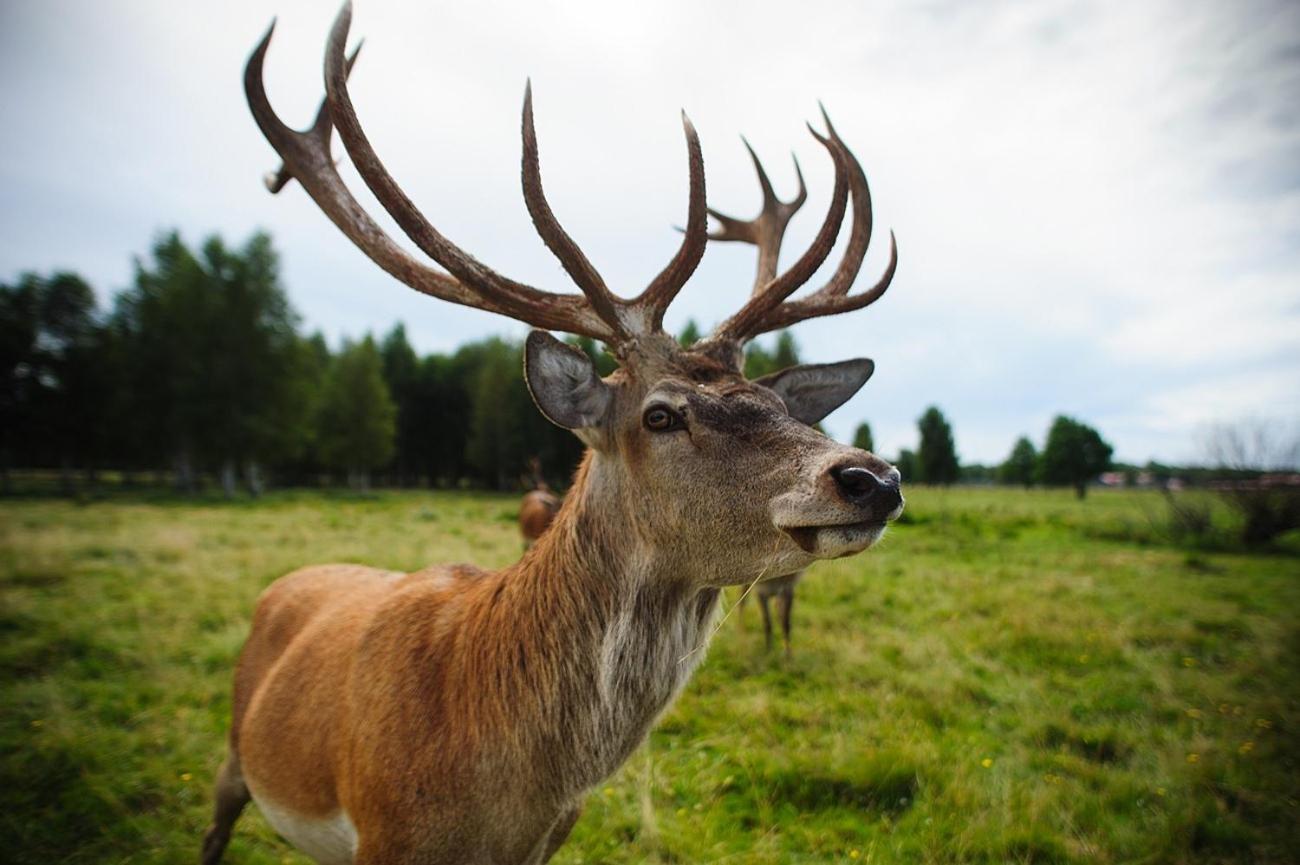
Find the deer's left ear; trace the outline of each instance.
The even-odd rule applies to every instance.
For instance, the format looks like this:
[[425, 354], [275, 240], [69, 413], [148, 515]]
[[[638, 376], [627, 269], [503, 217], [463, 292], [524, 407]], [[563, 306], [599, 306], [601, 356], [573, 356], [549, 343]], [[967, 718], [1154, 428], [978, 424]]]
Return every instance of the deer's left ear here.
[[809, 425], [817, 423], [853, 396], [874, 373], [874, 362], [869, 359], [854, 359], [831, 364], [799, 365], [756, 379], [755, 383], [771, 389], [783, 400], [791, 417]]
[[561, 427], [574, 430], [598, 426], [604, 420], [611, 398], [609, 388], [600, 378], [590, 358], [579, 348], [566, 344], [545, 331], [532, 331], [526, 340], [524, 370], [526, 383], [535, 403], [547, 419]]

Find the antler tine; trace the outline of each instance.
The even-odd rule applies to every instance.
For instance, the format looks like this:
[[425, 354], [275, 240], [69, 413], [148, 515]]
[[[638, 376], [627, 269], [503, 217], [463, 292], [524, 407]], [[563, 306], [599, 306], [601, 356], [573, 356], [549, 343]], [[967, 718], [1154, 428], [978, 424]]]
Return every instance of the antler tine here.
[[898, 257], [896, 240], [891, 230], [889, 259], [884, 272], [876, 284], [867, 291], [857, 295], [833, 294], [824, 293], [824, 289], [806, 297], [787, 301], [781, 304], [766, 317], [754, 335], [778, 330], [808, 319], [853, 311], [864, 308], [879, 299], [890, 286], [896, 270]]
[[[327, 100], [323, 98], [312, 126], [302, 134], [318, 141], [323, 149], [328, 153], [333, 126], [329, 113]], [[265, 178], [265, 183], [271, 194], [278, 194], [294, 177], [283, 162], [279, 169]], [[359, 40], [347, 58], [346, 75], [350, 74], [365, 40]], [[274, 20], [271, 26], [272, 31], [275, 25]]]
[[[533, 316], [562, 296], [538, 290], [505, 277], [479, 261], [446, 238], [429, 222], [399, 186], [381, 162], [360, 125], [348, 92], [344, 48], [351, 20], [351, 6], [350, 2], [344, 4], [332, 28], [327, 46], [324, 77], [331, 118], [358, 172], [370, 190], [412, 241], [423, 251], [486, 301], [524, 321], [533, 322]], [[615, 318], [608, 318], [598, 306], [595, 311], [611, 332], [610, 337], [617, 341], [624, 336]]]
[[667, 309], [694, 272], [703, 256], [708, 240], [707, 221], [709, 210], [706, 203], [706, 188], [701, 145], [696, 129], [683, 110], [682, 119], [688, 150], [689, 172], [689, 198], [687, 224], [683, 231], [683, 240], [676, 255], [639, 297], [632, 301], [634, 305], [648, 312], [646, 325], [654, 330], [660, 328]]
[[848, 243], [842, 260], [831, 279], [823, 286], [806, 297], [782, 303], [765, 318], [758, 333], [770, 332], [805, 319], [861, 309], [879, 299], [889, 287], [897, 267], [897, 248], [895, 236], [891, 230], [889, 259], [882, 277], [867, 291], [849, 298], [848, 293], [859, 272], [869, 245], [873, 224], [873, 214], [870, 193], [865, 174], [859, 162], [836, 132], [825, 109], [820, 107], [832, 143], [841, 154], [848, 169], [851, 198], [854, 214]]
[[[603, 340], [612, 340], [616, 334], [581, 297], [546, 293], [513, 283], [514, 294], [485, 292], [419, 262], [399, 246], [370, 217], [343, 184], [329, 151], [330, 127], [340, 112], [329, 98], [319, 111], [312, 127], [300, 133], [281, 122], [268, 101], [263, 80], [264, 61], [274, 29], [274, 22], [251, 54], [245, 68], [244, 83], [249, 107], [261, 131], [284, 162], [268, 184], [275, 192], [294, 177], [326, 216], [360, 249], [386, 272], [417, 291], [440, 299], [513, 317], [539, 327], [576, 333]], [[346, 21], [341, 31], [332, 35], [341, 38], [330, 71], [336, 91], [345, 81], [354, 56], [344, 63], [342, 41], [346, 39]], [[341, 18], [350, 11], [345, 5]]]
[[721, 225], [721, 229], [709, 234], [710, 240], [747, 242], [758, 247], [758, 261], [753, 289], [755, 295], [776, 276], [780, 248], [788, 222], [806, 201], [807, 191], [802, 172], [796, 156], [794, 163], [800, 191], [790, 202], [782, 202], [777, 196], [759, 157], [748, 141], [742, 135], [742, 142], [748, 151], [757, 175], [763, 198], [762, 208], [758, 216], [751, 220], [740, 220], [712, 209], [708, 211]]
[[[756, 283], [751, 299], [736, 313], [720, 325], [713, 335], [713, 339], [745, 342], [764, 331], [758, 329], [767, 315], [809, 279], [823, 263], [833, 247], [845, 214], [848, 195], [848, 181], [844, 157], [831, 139], [821, 135], [809, 126], [810, 131], [817, 141], [827, 148], [835, 164], [835, 183], [830, 207], [822, 226], [810, 247], [784, 274]], [[767, 263], [762, 259], [765, 253], [775, 258], [777, 249], [760, 245], [760, 278]], [[767, 264], [774, 270], [776, 265]]]
[[848, 170], [853, 217], [848, 244], [841, 262], [831, 280], [820, 290], [835, 295], [845, 295], [856, 278], [868, 248], [873, 226], [873, 210], [870, 192], [865, 173], [857, 159], [848, 148], [836, 131], [824, 106], [819, 103], [819, 108], [830, 138], [844, 159]]
[[619, 303], [589, 260], [556, 219], [546, 199], [541, 180], [538, 147], [533, 115], [531, 81], [526, 83], [522, 120], [523, 153], [522, 158], [522, 186], [527, 209], [542, 240], [560, 261], [565, 270], [588, 298], [599, 315], [619, 331], [623, 331], [615, 304]]

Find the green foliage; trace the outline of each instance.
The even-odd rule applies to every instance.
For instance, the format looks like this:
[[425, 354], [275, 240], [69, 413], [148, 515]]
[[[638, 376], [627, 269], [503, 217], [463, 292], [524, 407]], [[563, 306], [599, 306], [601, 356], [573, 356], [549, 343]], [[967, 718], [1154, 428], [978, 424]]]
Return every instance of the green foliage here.
[[301, 454], [310, 441], [311, 359], [299, 342], [296, 317], [278, 280], [278, 257], [267, 234], [255, 233], [239, 250], [228, 249], [219, 237], [208, 238], [197, 257], [174, 231], [155, 242], [149, 262], [137, 261], [135, 285], [118, 296], [112, 326], [122, 350], [125, 401], [117, 426], [129, 444], [128, 463], [148, 465], [164, 454], [173, 459], [179, 485], [192, 489], [201, 467], [289, 460]]
[[396, 408], [383, 377], [381, 360], [372, 338], [368, 337], [357, 343], [346, 344], [332, 363], [325, 381], [319, 417], [319, 439], [321, 456], [330, 467], [347, 472], [354, 487], [368, 487], [370, 471], [385, 464], [393, 455]]
[[[1158, 494], [1102, 490], [1084, 504], [1059, 490], [911, 488], [907, 522], [869, 554], [814, 565], [799, 587], [792, 659], [765, 653], [755, 604], [725, 619], [700, 670], [624, 768], [594, 790], [556, 865], [707, 862], [800, 863], [1285, 863], [1300, 849], [1300, 825], [1295, 816], [1300, 649], [1295, 639], [1300, 598], [1293, 554], [1196, 553], [1139, 538]], [[154, 865], [195, 860], [229, 721], [231, 673], [258, 595], [273, 578], [309, 562], [354, 561], [403, 570], [459, 560], [497, 568], [518, 559], [515, 494], [382, 492], [373, 497], [279, 492], [252, 502], [123, 500], [86, 507], [53, 500], [0, 501], [0, 844], [13, 864], [127, 862]], [[230, 863], [306, 865], [250, 805], [235, 830]]]
[[1043, 484], [1073, 487], [1079, 499], [1085, 497], [1087, 484], [1108, 468], [1113, 450], [1110, 444], [1104, 441], [1095, 429], [1066, 416], [1058, 416], [1054, 420], [1048, 434], [1046, 443], [1038, 461], [1037, 477]]
[[419, 385], [419, 359], [407, 340], [404, 325], [399, 323], [384, 337], [379, 348], [385, 382], [396, 406], [396, 436], [394, 446], [393, 468], [396, 480], [402, 485], [410, 485], [415, 474], [422, 430], [418, 424], [420, 414], [417, 402], [420, 398]]
[[909, 449], [902, 449], [895, 461], [895, 466], [899, 472], [904, 483], [915, 483], [921, 480], [918, 474], [918, 464], [916, 453]]
[[745, 377], [751, 380], [770, 374], [800, 363], [798, 347], [789, 331], [780, 331], [775, 339], [773, 348], [769, 351], [763, 344], [756, 340], [748, 345], [745, 352], [744, 371]]
[[989, 484], [995, 481], [997, 473], [997, 468], [977, 463], [962, 464], [959, 469], [959, 478], [962, 483], [975, 484]]
[[852, 441], [853, 446], [862, 450], [870, 452], [874, 452], [874, 442], [870, 425], [866, 422], [861, 422], [855, 430]]
[[1006, 461], [998, 468], [997, 478], [1000, 483], [1011, 485], [1018, 485], [1027, 488], [1033, 485], [1038, 461], [1038, 454], [1032, 442], [1026, 437], [1021, 436], [1016, 442]]
[[684, 347], [690, 347], [700, 340], [703, 336], [697, 324], [694, 319], [689, 319], [678, 337], [679, 344]]
[[113, 375], [116, 356], [110, 333], [104, 328], [91, 287], [75, 274], [60, 272], [47, 277], [25, 273], [14, 286], [0, 286], [0, 470], [6, 470], [14, 460], [62, 466], [64, 491], [70, 491], [70, 469], [75, 463], [89, 468], [110, 445], [110, 415], [115, 401]]
[[775, 368], [779, 370], [794, 366], [800, 363], [798, 348], [793, 336], [789, 330], [782, 330], [777, 334], [774, 353], [772, 357]]
[[568, 339], [569, 343], [580, 348], [591, 358], [598, 374], [602, 377], [608, 376], [617, 369], [617, 361], [607, 347], [602, 344], [598, 345], [592, 337], [580, 336], [573, 336]]
[[950, 485], [959, 478], [959, 465], [951, 426], [937, 407], [931, 405], [918, 420], [920, 443], [916, 458], [917, 480], [927, 484]]

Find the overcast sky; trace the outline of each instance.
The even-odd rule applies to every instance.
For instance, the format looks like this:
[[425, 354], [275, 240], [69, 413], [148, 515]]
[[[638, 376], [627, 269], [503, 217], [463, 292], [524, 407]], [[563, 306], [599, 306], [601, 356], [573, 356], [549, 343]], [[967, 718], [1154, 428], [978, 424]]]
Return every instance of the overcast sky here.
[[[686, 160], [677, 111], [685, 107], [702, 136], [711, 205], [746, 217], [758, 208], [758, 191], [738, 134], [755, 144], [782, 196], [794, 193], [789, 151], [799, 154], [812, 195], [786, 237], [785, 263], [801, 253], [823, 217], [833, 176], [825, 154], [803, 128], [821, 98], [871, 180], [878, 231], [860, 281], [867, 287], [883, 267], [889, 227], [897, 232], [901, 262], [890, 293], [866, 311], [799, 324], [794, 332], [807, 360], [872, 356], [877, 375], [828, 425], [841, 438], [867, 418], [884, 455], [915, 444], [915, 418], [934, 403], [952, 420], [963, 461], [1001, 461], [1021, 433], [1040, 443], [1053, 414], [1069, 413], [1097, 426], [1127, 461], [1196, 459], [1199, 432], [1214, 421], [1300, 418], [1300, 5], [1293, 2], [653, 2], [408, 3], [358, 0], [352, 34], [367, 38], [351, 87], [358, 113], [385, 163], [441, 231], [497, 269], [543, 289], [573, 290], [532, 230], [519, 191], [519, 114], [525, 77], [532, 76], [544, 174], [553, 209], [617, 292], [636, 294], [674, 253], [686, 203]], [[0, 4], [0, 196], [0, 280], [27, 270], [76, 269], [106, 298], [131, 281], [132, 261], [159, 231], [176, 225], [191, 242], [213, 231], [240, 241], [257, 227], [271, 231], [283, 258], [283, 279], [307, 329], [322, 329], [332, 341], [404, 322], [418, 351], [444, 351], [487, 334], [524, 335], [524, 325], [422, 297], [390, 279], [347, 243], [296, 185], [273, 198], [260, 180], [278, 161], [250, 119], [239, 83], [244, 60], [273, 15], [280, 17], [266, 67], [269, 96], [288, 123], [306, 126], [320, 98], [323, 42], [337, 6], [332, 2], [4, 2]], [[755, 263], [751, 247], [716, 243], [668, 316], [674, 330], [691, 317], [711, 327], [745, 299]]]

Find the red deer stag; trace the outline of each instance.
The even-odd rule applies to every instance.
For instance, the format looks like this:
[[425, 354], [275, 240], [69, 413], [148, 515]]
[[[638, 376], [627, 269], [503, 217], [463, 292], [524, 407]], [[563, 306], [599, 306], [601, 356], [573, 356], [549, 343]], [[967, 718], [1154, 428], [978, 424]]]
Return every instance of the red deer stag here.
[[525, 550], [532, 546], [550, 526], [559, 510], [563, 500], [551, 491], [542, 474], [540, 460], [535, 457], [529, 460], [530, 474], [524, 479], [525, 483], [530, 484], [533, 488], [523, 496], [519, 516], [520, 528]]
[[[865, 307], [884, 292], [895, 266], [866, 294], [850, 295], [870, 227], [862, 170], [831, 127], [817, 137], [835, 162], [836, 178], [829, 212], [811, 248], [703, 341], [683, 349], [661, 328], [665, 310], [692, 274], [708, 241], [703, 162], [696, 132], [684, 119], [689, 159], [689, 207], [682, 247], [635, 299], [617, 298], [553, 215], [541, 187], [530, 95], [523, 106], [523, 188], [528, 210], [542, 238], [581, 289], [581, 295], [546, 292], [512, 280], [471, 257], [428, 223], [384, 168], [359, 124], [347, 90], [349, 9], [345, 5], [329, 36], [325, 65], [326, 98], [312, 127], [300, 133], [283, 125], [267, 102], [262, 79], [269, 32], [247, 62], [244, 85], [256, 121], [285, 164], [267, 183], [275, 191], [293, 178], [347, 237], [393, 277], [430, 296], [509, 316], [538, 328], [588, 335], [609, 345], [621, 367], [602, 380], [585, 354], [539, 329], [527, 338], [524, 375], [543, 415], [574, 432], [588, 448], [560, 514], [548, 532], [515, 564], [493, 573], [462, 564], [405, 574], [341, 563], [305, 568], [278, 579], [261, 595], [236, 673], [228, 752], [216, 782], [215, 819], [204, 840], [203, 862], [218, 862], [237, 816], [251, 797], [278, 833], [321, 863], [541, 863], [561, 845], [579, 815], [586, 793], [626, 760], [699, 663], [711, 632], [721, 588], [793, 572], [818, 559], [852, 555], [870, 547], [902, 509], [898, 472], [874, 455], [837, 444], [807, 427], [852, 396], [873, 370], [870, 360], [795, 367], [751, 383], [740, 372], [743, 345], [755, 336], [807, 318]], [[365, 184], [411, 240], [447, 272], [426, 266], [393, 242], [345, 188], [329, 150], [334, 127]], [[789, 297], [828, 257], [852, 196], [855, 205], [848, 253], [826, 286], [798, 300]]]

